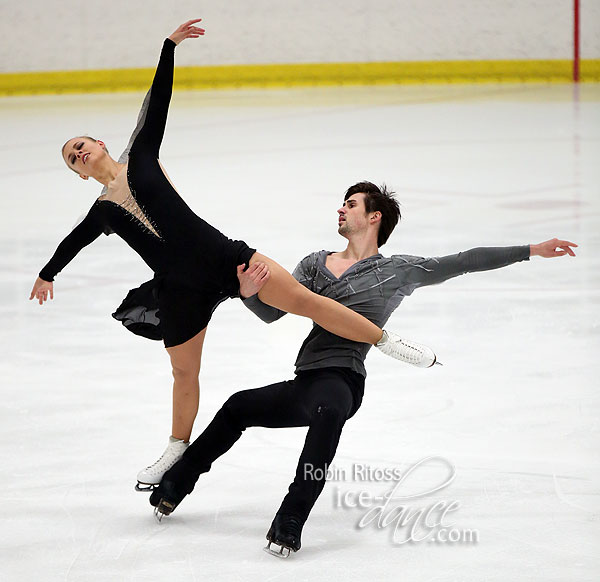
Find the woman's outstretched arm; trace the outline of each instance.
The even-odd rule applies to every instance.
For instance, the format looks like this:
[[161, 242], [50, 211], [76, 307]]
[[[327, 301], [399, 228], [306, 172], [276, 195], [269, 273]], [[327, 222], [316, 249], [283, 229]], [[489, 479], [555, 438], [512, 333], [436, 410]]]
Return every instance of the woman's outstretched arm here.
[[35, 282], [30, 296], [30, 300], [36, 297], [41, 305], [47, 298], [49, 293], [51, 299], [53, 299], [53, 285], [54, 277], [86, 246], [90, 244], [100, 236], [105, 229], [97, 214], [97, 209], [95, 204], [81, 223], [74, 228], [63, 240], [59, 245], [52, 257], [40, 272], [38, 277]]
[[174, 64], [174, 53], [175, 47], [187, 38], [197, 38], [205, 33], [204, 29], [194, 26], [202, 19], [193, 19], [179, 26], [164, 42], [161, 54], [149, 95], [146, 112], [142, 122], [143, 124], [132, 145], [131, 150], [142, 148], [150, 152], [158, 158], [159, 150], [163, 138], [172, 92]]

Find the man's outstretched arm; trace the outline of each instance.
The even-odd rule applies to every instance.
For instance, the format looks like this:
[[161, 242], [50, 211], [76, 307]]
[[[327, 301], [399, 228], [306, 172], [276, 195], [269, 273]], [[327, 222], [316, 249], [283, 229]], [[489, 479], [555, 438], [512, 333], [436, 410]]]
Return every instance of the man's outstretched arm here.
[[554, 238], [539, 244], [510, 247], [484, 247], [476, 248], [453, 255], [431, 258], [416, 257], [399, 255], [391, 256], [399, 277], [405, 287], [405, 294], [410, 294], [415, 289], [422, 286], [438, 284], [463, 274], [497, 269], [528, 259], [532, 256], [540, 256], [548, 258], [566, 255], [576, 256], [571, 247], [577, 247], [575, 243]]

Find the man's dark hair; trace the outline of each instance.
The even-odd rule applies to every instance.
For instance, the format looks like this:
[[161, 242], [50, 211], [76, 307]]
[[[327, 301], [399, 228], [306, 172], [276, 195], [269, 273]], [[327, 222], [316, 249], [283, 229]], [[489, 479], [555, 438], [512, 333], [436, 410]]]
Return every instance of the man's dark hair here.
[[401, 215], [398, 201], [395, 199], [393, 191], [387, 189], [386, 185], [382, 184], [381, 188], [372, 183], [367, 181], [363, 181], [351, 186], [347, 191], [344, 197], [344, 201], [354, 194], [359, 193], [365, 193], [365, 209], [367, 213], [379, 211], [382, 216], [379, 228], [377, 241], [378, 247], [384, 246], [392, 232], [398, 223]]

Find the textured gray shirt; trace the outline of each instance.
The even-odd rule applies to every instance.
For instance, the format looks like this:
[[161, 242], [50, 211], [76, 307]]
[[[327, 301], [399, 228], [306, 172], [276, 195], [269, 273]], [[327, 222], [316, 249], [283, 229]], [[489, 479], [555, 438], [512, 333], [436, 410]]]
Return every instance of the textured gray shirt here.
[[[359, 261], [353, 265], [338, 278], [332, 274], [326, 266], [326, 258], [332, 252], [324, 250], [312, 253], [303, 259], [294, 270], [293, 275], [298, 281], [313, 292], [333, 299], [364, 316], [380, 327], [384, 326], [392, 313], [400, 304], [404, 298], [420, 287], [441, 283], [449, 279], [466, 273], [496, 269], [529, 259], [530, 251], [529, 245], [524, 246], [476, 248], [453, 255], [434, 258], [426, 258], [408, 255], [394, 255], [388, 258], [378, 254]], [[345, 339], [329, 332], [314, 323], [312, 330], [301, 346], [296, 362], [296, 372], [327, 367], [348, 367], [366, 377], [364, 362], [371, 345]], [[287, 313], [262, 303], [255, 295], [244, 300], [244, 304], [265, 322], [271, 323]]]

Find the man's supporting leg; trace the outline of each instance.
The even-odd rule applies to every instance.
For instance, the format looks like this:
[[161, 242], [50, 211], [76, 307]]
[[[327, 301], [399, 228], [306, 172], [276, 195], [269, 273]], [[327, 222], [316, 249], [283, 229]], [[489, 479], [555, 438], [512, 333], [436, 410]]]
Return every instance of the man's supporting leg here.
[[303, 376], [303, 380], [308, 384], [304, 388], [304, 403], [311, 410], [309, 428], [298, 464], [295, 477], [275, 517], [267, 535], [269, 541], [289, 550], [296, 551], [300, 549], [302, 527], [324, 486], [328, 469], [336, 451], [344, 424], [356, 411], [361, 404], [364, 385], [364, 378], [350, 370], [327, 369]]

